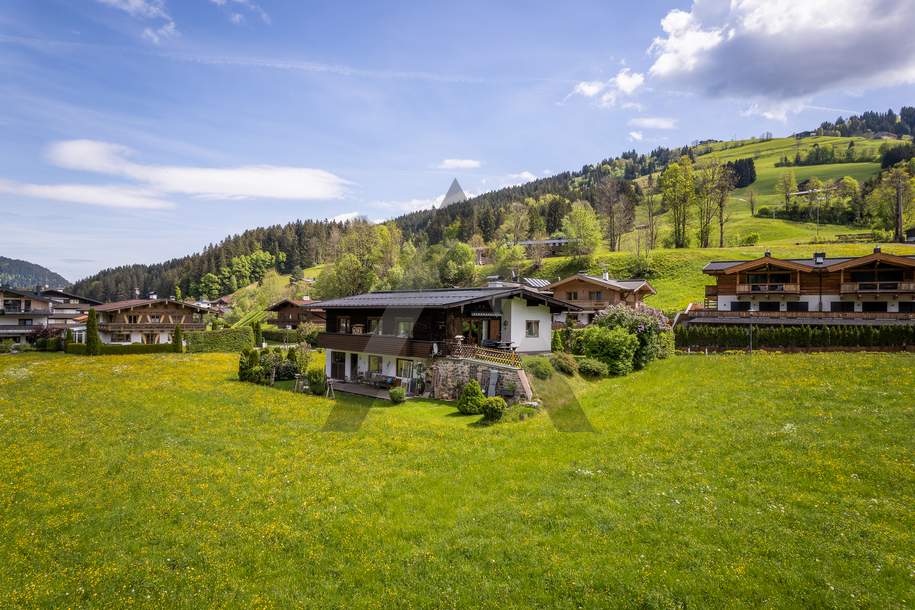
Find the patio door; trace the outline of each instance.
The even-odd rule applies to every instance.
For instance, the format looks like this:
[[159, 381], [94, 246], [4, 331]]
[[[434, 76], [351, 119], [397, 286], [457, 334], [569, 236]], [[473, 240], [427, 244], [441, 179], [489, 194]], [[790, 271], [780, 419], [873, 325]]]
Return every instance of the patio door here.
[[331, 354], [331, 378], [340, 380], [345, 379], [346, 353], [345, 352], [333, 351]]
[[494, 341], [501, 341], [501, 320], [498, 318], [488, 319], [488, 339]]
[[350, 353], [350, 379], [356, 379], [358, 375], [358, 353]]

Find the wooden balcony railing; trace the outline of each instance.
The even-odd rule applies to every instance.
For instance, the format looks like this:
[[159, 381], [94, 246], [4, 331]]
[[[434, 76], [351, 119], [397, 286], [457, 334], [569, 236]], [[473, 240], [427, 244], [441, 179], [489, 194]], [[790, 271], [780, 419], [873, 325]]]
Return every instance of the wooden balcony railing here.
[[578, 307], [588, 310], [592, 309], [597, 310], [602, 310], [607, 308], [610, 304], [608, 300], [598, 300], [579, 299], [575, 300], [568, 300], [567, 302]]
[[180, 326], [183, 331], [188, 331], [205, 330], [206, 324], [202, 322], [180, 323], [170, 323], [166, 322], [154, 323], [109, 323], [99, 323], [99, 330], [106, 332], [161, 332], [174, 330], [176, 325]]
[[782, 284], [737, 284], [737, 294], [799, 294], [799, 284], [780, 283]]
[[516, 352], [508, 350], [488, 348], [460, 343], [454, 342], [450, 342], [446, 344], [447, 355], [458, 358], [464, 358], [484, 361], [516, 368], [521, 368], [521, 358]]
[[870, 293], [908, 293], [915, 292], [915, 282], [901, 282], [896, 281], [892, 282], [867, 282], [845, 283], [841, 284], [841, 293], [859, 293], [863, 292]]
[[703, 309], [697, 309], [691, 311], [686, 315], [691, 318], [707, 317], [712, 318], [783, 318], [806, 319], [826, 318], [835, 319], [890, 320], [915, 320], [915, 312], [852, 312], [808, 311], [804, 312], [774, 311], [723, 311]]

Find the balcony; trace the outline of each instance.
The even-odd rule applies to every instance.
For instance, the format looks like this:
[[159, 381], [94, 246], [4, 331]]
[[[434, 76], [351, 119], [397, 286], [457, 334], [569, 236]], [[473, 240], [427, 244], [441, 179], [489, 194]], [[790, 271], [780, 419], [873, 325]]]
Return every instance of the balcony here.
[[778, 283], [774, 284], [737, 284], [737, 294], [799, 294], [799, 284], [783, 283]]
[[688, 318], [733, 318], [738, 319], [751, 318], [819, 319], [844, 319], [877, 320], [915, 321], [915, 312], [863, 312], [799, 311], [795, 312], [783, 311], [725, 311], [696, 309], [688, 313]]
[[516, 352], [505, 349], [484, 348], [479, 346], [453, 342], [446, 343], [446, 354], [451, 357], [472, 359], [517, 368], [522, 368], [521, 358]]
[[910, 293], [915, 292], [915, 282], [906, 282], [892, 281], [890, 282], [865, 282], [843, 283], [841, 286], [841, 293], [845, 294], [852, 293]]
[[105, 332], [164, 332], [174, 330], [175, 326], [180, 326], [183, 331], [190, 331], [205, 330], [206, 326], [205, 322], [179, 323], [170, 323], [166, 322], [154, 323], [107, 323], [103, 322], [99, 324], [99, 330]]
[[318, 334], [317, 345], [326, 349], [341, 351], [379, 354], [396, 356], [429, 358], [444, 350], [444, 343], [388, 335], [332, 333], [326, 332]]
[[566, 302], [581, 308], [584, 310], [602, 310], [608, 308], [610, 304], [608, 300], [598, 300], [579, 299], [575, 300], [567, 300]]

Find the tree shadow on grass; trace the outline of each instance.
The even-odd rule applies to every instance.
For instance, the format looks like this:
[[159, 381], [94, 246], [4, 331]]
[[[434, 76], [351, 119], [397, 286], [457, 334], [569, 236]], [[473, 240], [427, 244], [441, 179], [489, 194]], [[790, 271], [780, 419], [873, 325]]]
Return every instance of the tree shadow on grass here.
[[537, 393], [542, 403], [542, 407], [546, 412], [554, 426], [559, 432], [586, 432], [593, 433], [597, 432], [585, 414], [578, 400], [574, 390], [566, 377], [560, 374], [553, 374], [549, 380], [540, 380], [537, 384]]
[[377, 407], [390, 406], [388, 401], [364, 399], [343, 399], [337, 398], [325, 423], [321, 430], [323, 432], [355, 432], [359, 430], [367, 417], [370, 410]]

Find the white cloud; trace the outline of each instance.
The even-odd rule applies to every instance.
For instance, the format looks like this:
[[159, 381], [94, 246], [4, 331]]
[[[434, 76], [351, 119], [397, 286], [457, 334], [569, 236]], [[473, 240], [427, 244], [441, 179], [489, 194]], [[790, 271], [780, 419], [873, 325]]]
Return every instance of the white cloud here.
[[173, 208], [174, 204], [161, 198], [157, 192], [146, 189], [114, 185], [97, 185], [67, 184], [47, 185], [20, 183], [0, 179], [0, 192], [30, 198], [115, 208], [138, 209], [158, 209]]
[[134, 18], [161, 22], [157, 26], [144, 28], [141, 36], [158, 45], [163, 39], [178, 35], [177, 26], [167, 10], [164, 0], [95, 0], [102, 4], [122, 11]]
[[676, 129], [677, 125], [676, 119], [667, 117], [639, 117], [628, 120], [628, 125], [631, 127], [646, 129], [662, 129], [667, 130]]
[[[211, 3], [222, 8], [227, 8], [230, 4], [233, 5], [243, 7], [259, 17], [264, 23], [271, 24], [271, 19], [268, 13], [259, 5], [250, 0], [210, 0]], [[233, 23], [238, 24], [244, 20], [244, 15], [234, 11], [229, 14], [229, 18]]]
[[330, 219], [331, 221], [336, 222], [345, 222], [359, 218], [362, 214], [356, 211], [344, 213], [335, 216]]
[[369, 204], [370, 207], [377, 209], [388, 215], [394, 215], [412, 212], [437, 207], [444, 199], [444, 194], [435, 197], [425, 198], [416, 198], [405, 200], [376, 201]]
[[644, 138], [642, 132], [638, 131], [630, 131], [629, 133], [629, 137], [630, 141], [640, 141]]
[[470, 159], [443, 159], [437, 166], [438, 169], [454, 170], [455, 169], [475, 169], [480, 167], [482, 163], [478, 160]]
[[672, 10], [661, 21], [662, 34], [653, 41], [648, 51], [655, 56], [649, 75], [685, 90], [710, 96], [749, 100], [750, 112], [770, 118], [782, 119], [809, 106], [808, 102], [815, 94], [835, 90], [861, 90], [915, 82], [915, 37], [911, 33], [915, 18], [915, 1], [903, 0], [695, 0], [689, 11]]
[[644, 83], [645, 79], [643, 74], [632, 71], [628, 68], [622, 68], [615, 76], [606, 81], [584, 81], [577, 83], [571, 92], [566, 96], [566, 100], [576, 95], [592, 99], [600, 94], [599, 105], [606, 107], [611, 107], [616, 105], [620, 98], [633, 95]]
[[60, 141], [49, 148], [48, 157], [51, 162], [63, 168], [113, 175], [132, 179], [160, 192], [177, 193], [216, 199], [261, 198], [292, 200], [335, 199], [343, 196], [346, 182], [330, 172], [313, 168], [265, 165], [216, 168], [156, 165], [135, 163], [128, 158], [132, 151], [117, 144], [89, 140]]

